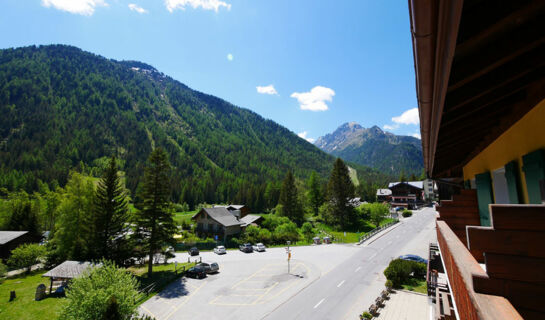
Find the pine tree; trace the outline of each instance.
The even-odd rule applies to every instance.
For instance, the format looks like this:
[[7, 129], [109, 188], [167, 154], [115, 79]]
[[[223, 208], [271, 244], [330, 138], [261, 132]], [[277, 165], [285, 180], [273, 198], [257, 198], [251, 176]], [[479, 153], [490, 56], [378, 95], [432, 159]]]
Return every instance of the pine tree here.
[[312, 211], [314, 215], [318, 215], [319, 208], [323, 202], [323, 197], [320, 185], [318, 174], [313, 170], [308, 181], [308, 198]]
[[405, 172], [403, 169], [400, 174], [399, 181], [402, 182], [406, 182], [407, 180], [407, 176], [406, 178]]
[[337, 158], [330, 177], [328, 185], [328, 199], [332, 207], [332, 213], [338, 223], [343, 230], [351, 224], [354, 212], [352, 207], [348, 201], [354, 197], [354, 186], [350, 178], [348, 169], [344, 163], [340, 158]]
[[297, 189], [295, 185], [295, 179], [290, 169], [287, 174], [283, 182], [280, 194], [279, 202], [283, 207], [283, 215], [289, 218], [294, 222], [300, 225], [303, 221], [304, 216], [302, 208], [299, 201], [298, 196]]
[[95, 258], [104, 258], [116, 261], [121, 260], [119, 254], [125, 249], [124, 245], [126, 242], [122, 234], [125, 224], [128, 220], [128, 208], [127, 197], [119, 176], [115, 157], [112, 157], [108, 166], [102, 178], [98, 183], [94, 200], [94, 212], [93, 221], [94, 237], [93, 242]]
[[176, 230], [173, 215], [170, 209], [170, 185], [169, 181], [171, 168], [167, 158], [166, 152], [160, 148], [156, 148], [151, 152], [145, 172], [143, 183], [141, 190], [139, 209], [137, 220], [138, 229], [144, 233], [144, 244], [147, 248], [149, 257], [148, 266], [148, 277], [152, 276], [153, 256], [159, 250], [163, 244], [172, 242], [173, 236]]

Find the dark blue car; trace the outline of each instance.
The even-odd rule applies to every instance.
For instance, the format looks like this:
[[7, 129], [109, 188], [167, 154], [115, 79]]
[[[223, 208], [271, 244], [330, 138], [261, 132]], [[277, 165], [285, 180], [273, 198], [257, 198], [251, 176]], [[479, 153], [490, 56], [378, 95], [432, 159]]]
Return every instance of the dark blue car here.
[[417, 261], [415, 262], [426, 263], [426, 265], [428, 261], [425, 259], [421, 257], [416, 255], [408, 254], [409, 255], [404, 255], [399, 257], [399, 259], [411, 261]]

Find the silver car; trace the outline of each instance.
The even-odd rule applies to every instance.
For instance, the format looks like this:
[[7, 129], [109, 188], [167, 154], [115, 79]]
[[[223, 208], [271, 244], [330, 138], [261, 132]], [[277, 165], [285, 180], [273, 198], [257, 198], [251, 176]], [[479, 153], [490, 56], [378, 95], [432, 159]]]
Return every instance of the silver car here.
[[215, 273], [219, 272], [219, 265], [216, 263], [210, 263], [202, 262], [197, 265], [198, 267], [202, 267], [204, 269], [207, 274]]
[[266, 248], [262, 243], [258, 243], [252, 248], [256, 251], [260, 252], [264, 252], [266, 249]]
[[224, 246], [218, 246], [216, 247], [215, 247], [213, 251], [215, 252], [213, 253], [220, 254], [226, 254], [226, 250]]

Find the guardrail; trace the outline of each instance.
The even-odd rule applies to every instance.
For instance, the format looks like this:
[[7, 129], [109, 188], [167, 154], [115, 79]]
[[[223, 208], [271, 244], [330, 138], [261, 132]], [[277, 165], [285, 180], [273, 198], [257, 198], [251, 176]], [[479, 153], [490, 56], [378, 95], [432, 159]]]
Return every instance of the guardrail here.
[[399, 221], [400, 220], [396, 219], [395, 220], [391, 222], [379, 227], [372, 230], [359, 238], [359, 242], [360, 244], [367, 240], [378, 233], [379, 232], [389, 227], [398, 223]]

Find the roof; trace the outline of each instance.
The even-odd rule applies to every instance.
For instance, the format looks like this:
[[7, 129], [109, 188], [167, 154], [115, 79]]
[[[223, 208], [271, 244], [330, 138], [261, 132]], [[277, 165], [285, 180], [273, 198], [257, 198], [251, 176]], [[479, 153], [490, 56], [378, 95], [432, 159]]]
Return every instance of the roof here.
[[0, 231], [0, 245], [6, 244], [7, 243], [15, 239], [28, 233], [28, 231]]
[[244, 222], [244, 225], [242, 226], [246, 226], [251, 224], [263, 218], [261, 217], [262, 216], [249, 214], [240, 219], [240, 221]]
[[204, 208], [195, 215], [194, 214], [193, 218], [197, 216], [200, 212], [205, 211], [208, 215], [208, 216], [222, 225], [226, 227], [238, 225], [243, 225], [244, 223], [236, 218], [231, 212], [224, 207], [216, 207], [212, 208]]
[[216, 205], [213, 207], [218, 208], [222, 208], [231, 209], [231, 208], [235, 210], [239, 210], [244, 207], [246, 206], [244, 205], [236, 205], [232, 204], [230, 205]]
[[96, 266], [100, 266], [100, 264], [94, 264], [90, 262], [84, 261], [83, 262], [79, 261], [65, 261], [53, 269], [44, 274], [43, 273], [43, 277], [69, 279], [75, 278], [82, 274], [86, 270]]
[[376, 195], [379, 196], [388, 196], [392, 194], [392, 191], [389, 189], [377, 189], [377, 191]]
[[458, 182], [464, 181], [462, 167], [488, 146], [542, 100], [545, 94], [543, 88], [545, 80], [543, 62], [545, 34], [545, 2], [541, 0], [510, 1], [508, 6], [494, 6], [492, 1], [445, 1], [409, 0], [409, 6], [417, 91], [424, 163], [428, 176], [434, 178], [457, 178]]
[[407, 184], [416, 188], [423, 189], [423, 181], [411, 181], [407, 182], [393, 182], [389, 183], [388, 188], [391, 188], [401, 183]]

